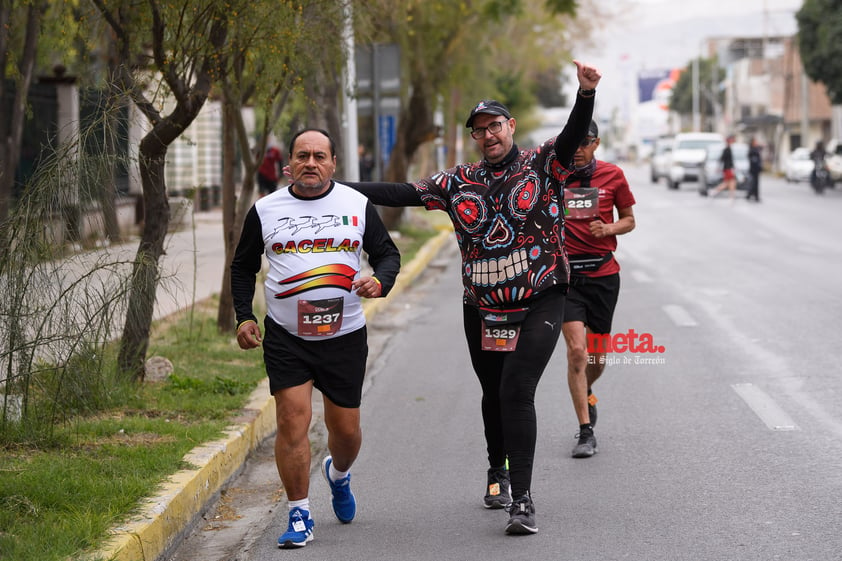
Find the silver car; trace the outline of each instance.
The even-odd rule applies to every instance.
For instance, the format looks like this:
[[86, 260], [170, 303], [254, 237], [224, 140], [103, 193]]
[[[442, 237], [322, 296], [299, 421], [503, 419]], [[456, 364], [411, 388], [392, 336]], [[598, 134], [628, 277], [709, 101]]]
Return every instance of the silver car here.
[[663, 137], [655, 140], [652, 154], [650, 162], [650, 175], [652, 183], [657, 183], [661, 177], [668, 178], [669, 174], [670, 158], [670, 154], [672, 150], [673, 140], [671, 137]]

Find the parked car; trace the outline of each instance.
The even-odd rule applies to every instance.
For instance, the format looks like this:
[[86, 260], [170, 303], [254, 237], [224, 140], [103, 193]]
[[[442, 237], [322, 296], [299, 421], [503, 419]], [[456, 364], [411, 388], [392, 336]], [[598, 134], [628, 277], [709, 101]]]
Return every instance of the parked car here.
[[702, 172], [703, 165], [707, 157], [707, 148], [713, 145], [725, 145], [725, 139], [721, 134], [713, 133], [693, 132], [695, 133], [680, 133], [675, 136], [671, 153], [668, 177], [668, 188], [677, 190], [682, 182], [691, 181], [698, 181]]
[[785, 179], [789, 182], [809, 182], [815, 165], [810, 157], [810, 149], [806, 147], [799, 147], [792, 151], [785, 161], [784, 166], [784, 171]]
[[668, 177], [670, 161], [670, 154], [672, 150], [673, 137], [663, 137], [655, 140], [653, 147], [653, 151], [650, 160], [650, 175], [652, 183], [657, 183], [661, 177]]
[[[712, 187], [716, 187], [722, 180], [722, 172], [721, 155], [726, 144], [708, 146], [706, 159], [702, 169], [699, 184], [700, 194], [707, 195], [707, 190]], [[748, 156], [749, 146], [744, 143], [733, 142], [731, 148], [737, 182], [737, 189], [747, 191], [749, 187], [749, 174], [750, 164]]]

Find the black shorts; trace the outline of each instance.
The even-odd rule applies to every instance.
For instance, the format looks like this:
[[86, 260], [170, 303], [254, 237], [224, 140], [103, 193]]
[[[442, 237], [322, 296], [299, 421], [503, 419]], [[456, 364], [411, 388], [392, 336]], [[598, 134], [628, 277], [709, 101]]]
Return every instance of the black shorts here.
[[276, 190], [278, 185], [278, 182], [270, 179], [259, 172], [257, 174], [257, 180], [260, 193], [265, 195], [270, 194]]
[[596, 277], [587, 277], [579, 275], [571, 275], [571, 280], [564, 309], [564, 322], [582, 321], [593, 333], [604, 334], [611, 333], [612, 321], [620, 289], [620, 279], [619, 272], [611, 275]]
[[270, 390], [272, 394], [281, 389], [297, 386], [313, 380], [314, 386], [339, 407], [356, 408], [360, 407], [368, 351], [366, 326], [345, 335], [318, 340], [305, 340], [290, 334], [270, 318], [266, 317], [263, 345], [265, 366], [270, 383]]

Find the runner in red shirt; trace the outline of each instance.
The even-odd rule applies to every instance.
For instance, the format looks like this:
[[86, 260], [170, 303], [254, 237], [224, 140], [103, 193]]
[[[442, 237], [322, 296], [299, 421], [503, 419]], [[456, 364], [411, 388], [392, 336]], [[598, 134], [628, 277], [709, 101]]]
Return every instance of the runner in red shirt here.
[[[567, 347], [569, 389], [579, 424], [578, 440], [572, 452], [573, 458], [587, 458], [598, 451], [593, 429], [596, 422], [596, 399], [591, 390], [592, 385], [601, 375], [605, 366], [605, 352], [588, 352], [587, 333], [610, 335], [613, 315], [620, 289], [619, 264], [612, 254], [617, 246], [617, 236], [634, 230], [635, 222], [632, 207], [635, 201], [623, 172], [617, 165], [595, 159], [594, 153], [600, 143], [597, 124], [591, 121], [588, 134], [574, 155], [575, 170], [565, 184], [565, 240], [571, 271], [570, 285], [565, 305], [562, 331]], [[614, 207], [618, 216], [615, 222]]]
[[257, 179], [259, 190], [260, 197], [273, 193], [277, 188], [280, 172], [283, 166], [283, 156], [281, 150], [276, 146], [268, 146], [265, 152], [263, 161], [257, 172]]

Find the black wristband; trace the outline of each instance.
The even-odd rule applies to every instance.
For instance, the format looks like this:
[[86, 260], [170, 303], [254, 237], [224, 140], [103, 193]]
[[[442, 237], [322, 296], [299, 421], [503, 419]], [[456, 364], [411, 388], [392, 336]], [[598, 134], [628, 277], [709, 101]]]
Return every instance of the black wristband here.
[[578, 91], [578, 95], [585, 98], [589, 98], [594, 96], [596, 91], [595, 89], [585, 89], [579, 88]]

